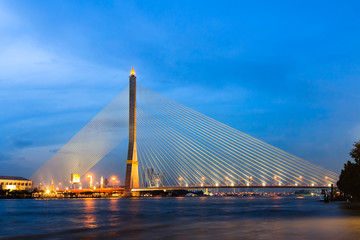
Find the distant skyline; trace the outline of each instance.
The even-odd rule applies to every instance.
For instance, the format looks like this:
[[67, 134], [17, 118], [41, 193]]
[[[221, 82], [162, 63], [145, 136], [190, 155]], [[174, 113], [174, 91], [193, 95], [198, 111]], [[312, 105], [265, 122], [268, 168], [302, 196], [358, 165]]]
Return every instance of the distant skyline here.
[[283, 1], [258, 1], [254, 2], [234, 1], [219, 5], [219, 1], [195, 1], [187, 4], [182, 1], [113, 1], [99, 2], [89, 1], [20, 1], [0, 1], [0, 175], [13, 175], [29, 177], [88, 122], [127, 85], [131, 67], [135, 69], [138, 82], [166, 96], [239, 130], [313, 163], [339, 173], [345, 161], [350, 160], [349, 153], [353, 142], [360, 139], [360, 113], [357, 108], [360, 101], [360, 37], [358, 8], [360, 3], [353, 1], [340, 3], [335, 1], [303, 1], [298, 3]]

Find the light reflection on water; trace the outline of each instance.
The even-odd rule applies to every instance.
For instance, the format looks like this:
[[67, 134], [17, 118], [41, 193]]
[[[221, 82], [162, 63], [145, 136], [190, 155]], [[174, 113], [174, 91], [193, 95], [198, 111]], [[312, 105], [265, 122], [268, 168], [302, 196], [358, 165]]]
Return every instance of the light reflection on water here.
[[95, 199], [84, 199], [84, 211], [85, 215], [84, 218], [85, 218], [83, 222], [84, 222], [84, 226], [87, 228], [96, 228], [98, 227], [96, 219], [96, 212], [95, 203]]
[[80, 199], [36, 200], [0, 200], [0, 238], [17, 238], [21, 239], [27, 236], [37, 239], [44, 238], [48, 239], [77, 238], [86, 238], [117, 239], [121, 238], [152, 239], [250, 239], [359, 239], [360, 233], [360, 208], [344, 203], [337, 202], [328, 204], [320, 202], [317, 198], [274, 198], [198, 197], [193, 198], [152, 198], [130, 199]]

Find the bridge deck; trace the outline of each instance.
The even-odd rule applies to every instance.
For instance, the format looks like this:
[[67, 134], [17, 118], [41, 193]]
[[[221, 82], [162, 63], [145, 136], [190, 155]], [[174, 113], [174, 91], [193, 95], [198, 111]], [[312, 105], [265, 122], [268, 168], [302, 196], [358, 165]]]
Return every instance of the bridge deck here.
[[232, 189], [236, 188], [245, 189], [255, 189], [253, 188], [260, 189], [329, 189], [332, 187], [328, 186], [289, 186], [283, 185], [285, 186], [273, 185], [269, 185], [265, 186], [261, 185], [257, 186], [252, 185], [250, 186], [237, 185], [235, 186], [175, 186], [163, 187], [143, 188], [134, 188], [130, 191], [136, 192], [151, 191], [163, 191], [180, 190], [184, 190], [205, 189]]

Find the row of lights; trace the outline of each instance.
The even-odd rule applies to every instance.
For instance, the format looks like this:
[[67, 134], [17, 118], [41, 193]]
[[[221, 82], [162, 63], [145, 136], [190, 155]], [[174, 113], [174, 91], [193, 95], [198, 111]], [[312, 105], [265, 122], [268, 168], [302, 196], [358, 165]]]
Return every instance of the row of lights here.
[[[249, 181], [246, 182], [246, 185], [249, 186], [250, 186], [250, 183], [253, 178], [252, 176], [249, 176]], [[234, 182], [232, 181], [227, 177], [225, 177], [226, 180], [224, 181], [229, 181], [232, 183], [229, 185], [234, 186]], [[205, 177], [202, 177], [202, 184], [201, 182], [200, 186], [204, 186], [205, 181]], [[179, 184], [181, 187], [183, 178], [181, 177], [178, 178], [179, 182]], [[262, 186], [266, 186], [266, 182], [264, 181], [262, 181]], [[300, 182], [300, 184], [303, 178], [302, 176], [299, 176]], [[277, 180], [277, 176], [275, 174], [274, 178], [275, 182]], [[327, 183], [328, 178], [329, 177], [325, 176], [325, 180]], [[278, 184], [280, 187], [282, 184], [282, 182], [279, 181]], [[295, 186], [298, 186], [298, 182], [295, 182]], [[311, 186], [315, 186], [315, 183], [311, 183]], [[219, 186], [219, 183], [216, 182], [215, 185], [218, 186]], [[329, 188], [331, 185], [331, 183], [328, 183]], [[187, 187], [188, 187], [188, 184], [184, 185]]]
[[[87, 177], [89, 180], [89, 185], [90, 189], [96, 189], [96, 186], [93, 186], [93, 176], [90, 174], [88, 174]], [[111, 178], [111, 179], [113, 183], [113, 188], [115, 188], [115, 182], [120, 183], [120, 181], [116, 181], [116, 177], [114, 176], [112, 177]], [[102, 176], [100, 179], [100, 188], [104, 188], [103, 187], [104, 180]], [[58, 184], [58, 187], [56, 187], [56, 190], [60, 190], [62, 186], [62, 184], [60, 181]], [[68, 186], [67, 188], [66, 186], [65, 190], [69, 190]], [[79, 188], [81, 191], [82, 187], [82, 186], [80, 186]], [[81, 182], [77, 182], [79, 183], [75, 183], [77, 184], [81, 184]], [[40, 188], [42, 186], [41, 182], [40, 184]], [[99, 184], [98, 181], [97, 184]], [[48, 191], [47, 189], [46, 193]], [[70, 183], [72, 183], [71, 181]]]

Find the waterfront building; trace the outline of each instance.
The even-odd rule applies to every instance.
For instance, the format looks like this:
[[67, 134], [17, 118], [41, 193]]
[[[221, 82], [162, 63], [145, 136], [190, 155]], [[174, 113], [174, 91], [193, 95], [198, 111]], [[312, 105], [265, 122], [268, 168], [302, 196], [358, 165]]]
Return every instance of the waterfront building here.
[[33, 182], [30, 180], [22, 177], [8, 176], [0, 176], [0, 190], [30, 190], [32, 187]]

